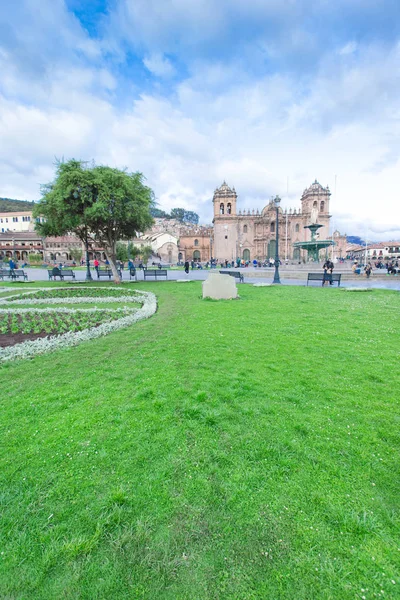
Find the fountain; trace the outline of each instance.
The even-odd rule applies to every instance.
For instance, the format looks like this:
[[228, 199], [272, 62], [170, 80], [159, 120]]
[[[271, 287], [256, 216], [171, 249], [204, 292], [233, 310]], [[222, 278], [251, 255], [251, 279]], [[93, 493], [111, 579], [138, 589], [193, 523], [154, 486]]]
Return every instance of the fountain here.
[[296, 248], [303, 249], [307, 250], [307, 254], [308, 256], [307, 261], [319, 262], [319, 254], [320, 250], [336, 244], [333, 240], [321, 240], [317, 239], [317, 230], [324, 226], [315, 222], [304, 227], [305, 229], [309, 229], [311, 233], [311, 240], [303, 242], [296, 242], [292, 245]]

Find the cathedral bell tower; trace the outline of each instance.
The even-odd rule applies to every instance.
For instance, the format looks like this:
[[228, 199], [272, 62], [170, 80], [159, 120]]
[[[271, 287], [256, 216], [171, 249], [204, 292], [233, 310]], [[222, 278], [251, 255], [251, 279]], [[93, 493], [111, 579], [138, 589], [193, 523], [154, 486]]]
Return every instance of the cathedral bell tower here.
[[222, 217], [236, 216], [237, 195], [234, 187], [231, 189], [224, 181], [220, 188], [217, 188], [214, 193], [213, 199], [214, 213], [214, 218], [218, 217]]
[[238, 230], [237, 207], [237, 195], [234, 187], [231, 189], [224, 180], [223, 185], [215, 190], [213, 198], [214, 216], [213, 222], [214, 224], [214, 257], [218, 258], [221, 262], [225, 260], [233, 261], [236, 258], [238, 250]]
[[328, 185], [325, 189], [316, 179], [313, 184], [309, 188], [305, 189], [301, 198], [302, 214], [310, 219], [312, 214], [317, 215], [319, 219], [323, 219], [329, 216], [329, 202], [331, 193]]

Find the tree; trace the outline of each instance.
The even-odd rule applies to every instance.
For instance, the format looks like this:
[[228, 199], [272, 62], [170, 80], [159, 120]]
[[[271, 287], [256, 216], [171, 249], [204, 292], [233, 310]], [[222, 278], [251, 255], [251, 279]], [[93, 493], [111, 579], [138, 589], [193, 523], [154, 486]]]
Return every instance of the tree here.
[[171, 218], [170, 215], [161, 209], [159, 209], [155, 207], [153, 207], [150, 212], [151, 212], [152, 217], [157, 218], [167, 218], [167, 219]]
[[198, 214], [192, 211], [185, 211], [184, 220], [184, 222], [191, 223], [195, 225], [197, 225], [199, 221], [199, 217]]
[[175, 219], [180, 222], [183, 222], [184, 220], [185, 209], [181, 208], [173, 208], [170, 214], [172, 219]]
[[39, 253], [29, 253], [28, 258], [28, 260], [29, 264], [34, 265], [38, 265], [42, 263], [43, 263], [43, 256]]
[[199, 220], [199, 216], [195, 212], [186, 210], [182, 208], [173, 208], [171, 211], [170, 217], [179, 221], [179, 222], [186, 223], [198, 224]]
[[68, 249], [70, 256], [71, 254], [72, 259], [79, 263], [81, 261], [82, 255], [83, 253], [81, 248], [72, 247]]
[[147, 264], [148, 261], [150, 257], [153, 253], [153, 248], [152, 250], [151, 246], [145, 246], [140, 249], [140, 254], [144, 263]]
[[128, 259], [128, 248], [126, 244], [120, 241], [118, 241], [116, 245], [116, 259], [122, 262], [126, 262]]
[[73, 231], [86, 245], [86, 249], [91, 241], [103, 248], [109, 262], [116, 284], [121, 282], [116, 265], [116, 241], [132, 238], [137, 232], [144, 231], [153, 223], [150, 211], [154, 203], [152, 190], [143, 184], [144, 178], [141, 173], [130, 173], [106, 166], [98, 166], [71, 159], [66, 163], [58, 162], [55, 181], [42, 187], [43, 196], [34, 209], [34, 217], [41, 216], [45, 218], [45, 222], [36, 224], [36, 228], [41, 235], [61, 235]]

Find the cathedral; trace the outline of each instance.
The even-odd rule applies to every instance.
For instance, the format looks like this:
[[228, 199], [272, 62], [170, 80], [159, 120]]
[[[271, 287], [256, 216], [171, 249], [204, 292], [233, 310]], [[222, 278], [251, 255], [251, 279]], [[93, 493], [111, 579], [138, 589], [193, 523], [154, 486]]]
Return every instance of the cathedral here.
[[[213, 202], [214, 247], [213, 251], [214, 257], [221, 261], [227, 260], [231, 261], [239, 257], [246, 261], [261, 260], [275, 257], [276, 241], [276, 208], [272, 199], [262, 210], [241, 211], [237, 206], [237, 194], [234, 187], [230, 188], [225, 182], [214, 191]], [[329, 205], [331, 193], [328, 186], [325, 188], [315, 180], [309, 188], [305, 189], [300, 199], [301, 207], [296, 210], [278, 208], [279, 244], [279, 255], [282, 260], [299, 261], [305, 259], [305, 251], [292, 247], [295, 242], [310, 241], [310, 231], [304, 227], [315, 221], [322, 225], [319, 231], [319, 239], [329, 239], [329, 223], [331, 216], [329, 212]], [[338, 231], [333, 235], [339, 237]]]

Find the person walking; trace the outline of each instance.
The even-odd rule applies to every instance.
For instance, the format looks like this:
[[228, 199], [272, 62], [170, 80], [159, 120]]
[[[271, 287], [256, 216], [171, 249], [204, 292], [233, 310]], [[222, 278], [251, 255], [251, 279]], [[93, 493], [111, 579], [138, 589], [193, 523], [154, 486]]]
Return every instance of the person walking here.
[[189, 274], [189, 261], [186, 260], [184, 264], [184, 270], [186, 274]]
[[93, 263], [98, 277], [99, 279], [99, 262], [97, 258], [95, 258]]

